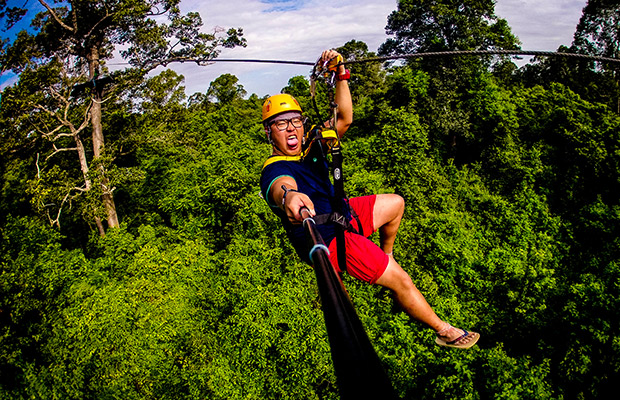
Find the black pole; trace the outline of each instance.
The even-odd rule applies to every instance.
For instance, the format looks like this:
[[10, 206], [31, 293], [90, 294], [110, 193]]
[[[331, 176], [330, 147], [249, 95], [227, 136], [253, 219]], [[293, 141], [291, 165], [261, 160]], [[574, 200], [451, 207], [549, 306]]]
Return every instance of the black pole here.
[[[335, 191], [333, 209], [345, 217], [344, 202], [344, 182], [342, 172], [343, 157], [339, 143], [337, 146], [333, 147], [331, 151], [332, 157], [332, 171], [334, 190]], [[345, 231], [342, 225], [336, 225], [336, 234], [337, 256], [339, 269], [344, 272], [346, 271], [346, 252]]]
[[329, 251], [315, 226], [315, 222], [309, 215], [307, 209], [302, 209], [302, 214], [305, 218], [304, 223], [307, 235], [312, 247], [310, 254], [317, 280], [334, 367], [342, 400], [387, 399], [398, 399], [394, 390], [371, 343], [338, 275], [334, 269], [328, 257]]

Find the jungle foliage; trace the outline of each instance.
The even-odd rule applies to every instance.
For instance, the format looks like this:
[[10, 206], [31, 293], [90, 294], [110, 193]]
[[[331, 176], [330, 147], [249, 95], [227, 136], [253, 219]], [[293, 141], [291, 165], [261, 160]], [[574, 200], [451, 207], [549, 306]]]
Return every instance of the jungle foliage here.
[[[185, 97], [181, 76], [169, 70], [125, 88], [102, 105], [102, 126], [114, 155], [105, 161], [121, 225], [100, 235], [89, 210], [98, 197], [87, 192], [73, 197], [60, 214], [61, 223], [50, 226], [44, 199], [56, 198], [81, 171], [71, 156], [59, 155], [43, 165], [40, 157], [54, 151], [43, 139], [21, 133], [11, 112], [24, 105], [20, 96], [37, 80], [27, 73], [1, 96], [0, 115], [0, 399], [338, 399], [338, 391], [313, 270], [297, 258], [278, 222], [258, 193], [261, 165], [270, 152], [259, 118], [263, 97], [247, 95], [235, 76], [226, 74], [215, 80], [207, 92]], [[355, 121], [344, 140], [346, 191], [349, 196], [394, 192], [406, 198], [406, 210], [394, 254], [437, 312], [453, 324], [482, 332], [480, 343], [468, 352], [436, 347], [432, 332], [396, 309], [388, 291], [344, 277], [345, 286], [396, 391], [403, 399], [598, 399], [613, 389], [620, 376], [620, 122], [617, 110], [618, 89], [616, 73], [607, 66], [582, 64], [572, 69], [570, 61], [541, 60], [518, 70], [508, 59], [496, 63], [468, 58], [392, 66], [352, 64]], [[307, 77], [292, 77], [287, 87], [312, 117]], [[347, 59], [373, 57], [364, 43], [352, 40], [339, 49]], [[50, 64], [36, 78], [58, 79]], [[319, 91], [319, 106], [326, 107], [325, 91]], [[413, 3], [401, 1], [397, 14]], [[390, 18], [401, 22], [405, 13]]]

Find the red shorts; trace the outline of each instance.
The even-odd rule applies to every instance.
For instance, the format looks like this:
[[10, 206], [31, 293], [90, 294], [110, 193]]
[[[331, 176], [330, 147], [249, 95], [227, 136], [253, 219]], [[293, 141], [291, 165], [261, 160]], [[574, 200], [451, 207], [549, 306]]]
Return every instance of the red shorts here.
[[[352, 276], [362, 281], [368, 282], [372, 284], [382, 275], [387, 267], [390, 258], [376, 244], [366, 237], [345, 230], [346, 253], [347, 273]], [[370, 236], [374, 232], [373, 213], [376, 197], [376, 195], [353, 198], [349, 199], [349, 204], [352, 210], [358, 215], [363, 231], [364, 235]], [[338, 260], [336, 239], [333, 239], [328, 246], [330, 253], [329, 258], [337, 272], [342, 272], [338, 265]], [[353, 218], [351, 222], [354, 227], [358, 229], [357, 219]]]

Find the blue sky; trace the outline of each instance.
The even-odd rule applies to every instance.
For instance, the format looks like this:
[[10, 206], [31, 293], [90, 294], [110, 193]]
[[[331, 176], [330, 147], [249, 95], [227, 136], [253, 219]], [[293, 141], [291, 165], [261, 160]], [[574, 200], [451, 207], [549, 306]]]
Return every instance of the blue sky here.
[[[5, 32], [4, 29], [4, 21], [2, 21], [0, 33], [0, 38], [5, 39], [13, 40], [19, 31], [25, 29], [30, 30], [29, 23], [37, 13], [44, 9], [42, 5], [36, 0], [7, 0], [7, 7], [21, 7], [27, 9], [27, 13], [17, 25], [12, 30]], [[13, 84], [18, 78], [10, 72], [8, 72], [0, 76], [0, 90], [4, 88], [5, 86]]]
[[302, 8], [306, 2], [299, 0], [261, 0], [261, 2], [270, 5], [270, 8], [265, 11], [267, 12], [281, 12], [298, 10]]
[[[15, 28], [7, 32], [0, 31], [0, 37], [5, 38], [14, 39], [19, 31], [23, 29], [29, 29], [29, 23], [36, 14], [45, 8], [36, 0], [7, 0], [7, 7], [15, 7], [26, 8], [27, 12], [26, 14]], [[0, 26], [4, 29], [4, 23]]]
[[[385, 27], [388, 15], [397, 8], [397, 0], [227, 0], [223, 1], [207, 0], [181, 0], [181, 12], [199, 11], [203, 19], [205, 31], [211, 31], [218, 27], [242, 27], [248, 47], [222, 51], [221, 58], [274, 59], [304, 61], [315, 61], [323, 49], [340, 46], [352, 39], [364, 41], [373, 52], [386, 40]], [[524, 50], [555, 50], [561, 45], [570, 45], [574, 31], [587, 0], [496, 0], [496, 14], [507, 20], [513, 31], [520, 39]], [[255, 93], [261, 96], [278, 93], [287, 83], [289, 78], [296, 75], [309, 75], [309, 67], [267, 64], [221, 63], [203, 67], [187, 63], [170, 66], [176, 71], [184, 75], [187, 94], [206, 91], [210, 82], [224, 73], [234, 73], [249, 94]], [[8, 0], [19, 5], [26, 1], [30, 7], [41, 7], [36, 0]], [[117, 59], [109, 62], [110, 68], [122, 68], [122, 60]], [[12, 80], [6, 76], [0, 77], [0, 88], [10, 84]]]

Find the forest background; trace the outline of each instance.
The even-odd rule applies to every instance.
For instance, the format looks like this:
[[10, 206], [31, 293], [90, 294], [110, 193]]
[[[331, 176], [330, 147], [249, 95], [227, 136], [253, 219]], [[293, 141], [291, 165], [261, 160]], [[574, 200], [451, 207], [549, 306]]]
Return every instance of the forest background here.
[[[52, 398], [73, 399], [334, 399], [339, 397], [314, 272], [296, 257], [276, 219], [257, 192], [262, 163], [271, 152], [260, 123], [261, 97], [247, 94], [234, 75], [224, 74], [212, 82], [207, 92], [185, 97], [182, 77], [170, 70], [148, 75], [158, 66], [179, 62], [209, 63], [223, 47], [246, 46], [241, 27], [205, 35], [199, 14], [180, 14], [177, 0], [81, 0], [53, 4], [33, 20], [33, 29], [2, 45], [2, 69], [21, 74], [19, 82], [3, 91], [0, 106], [0, 399]], [[344, 277], [344, 284], [397, 393], [404, 399], [595, 399], [612, 392], [620, 374], [620, 104], [617, 63], [572, 57], [543, 57], [519, 69], [508, 56], [421, 58], [398, 64], [366, 63], [350, 65], [355, 121], [344, 140], [346, 191], [349, 196], [394, 192], [404, 197], [407, 205], [394, 254], [442, 318], [483, 333], [479, 344], [469, 352], [436, 347], [431, 332], [398, 311], [386, 290]], [[493, 0], [402, 0], [390, 17], [379, 56], [428, 51], [518, 49], [520, 44], [505, 21], [495, 16]], [[570, 46], [557, 51], [618, 59], [620, 49], [619, 0], [589, 0]], [[283, 90], [296, 96], [313, 120], [307, 76], [295, 76]], [[376, 56], [363, 43], [353, 39], [338, 48], [348, 61]], [[131, 67], [110, 73], [105, 63], [118, 47]], [[0, 0], [0, 15], [8, 27], [24, 14]], [[324, 86], [317, 95], [321, 112], [328, 112]]]

